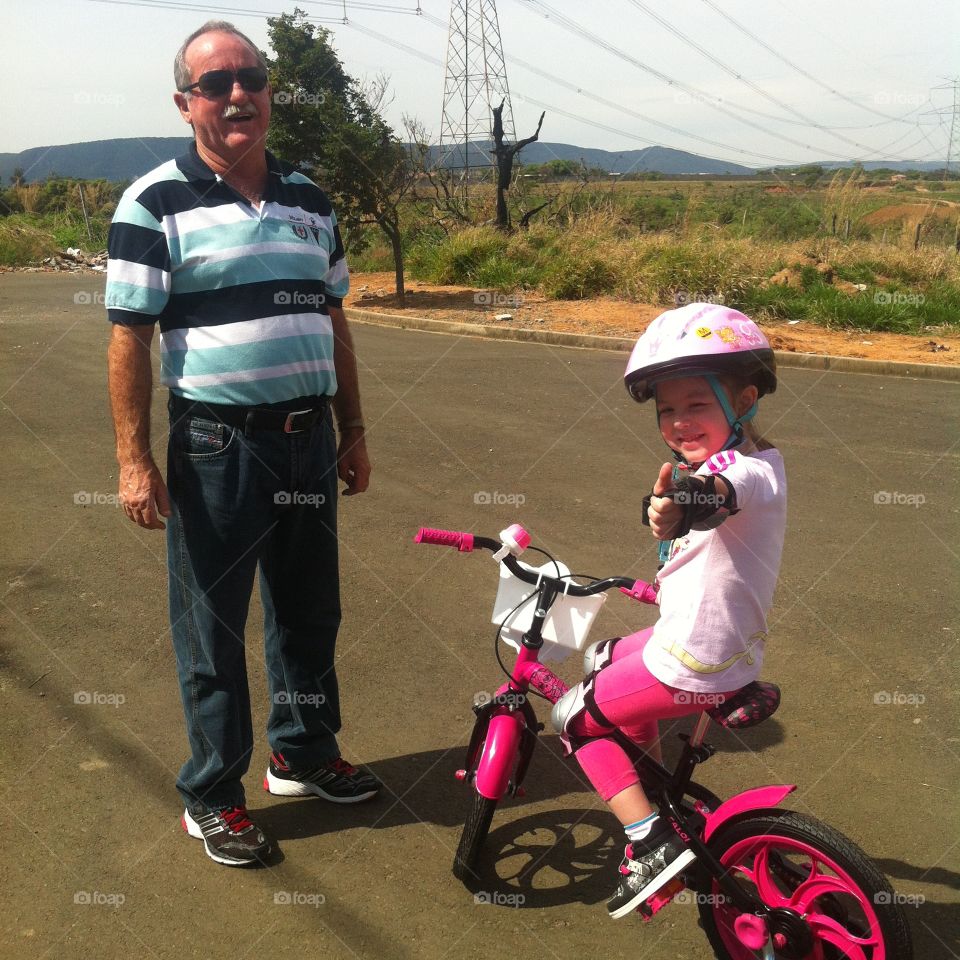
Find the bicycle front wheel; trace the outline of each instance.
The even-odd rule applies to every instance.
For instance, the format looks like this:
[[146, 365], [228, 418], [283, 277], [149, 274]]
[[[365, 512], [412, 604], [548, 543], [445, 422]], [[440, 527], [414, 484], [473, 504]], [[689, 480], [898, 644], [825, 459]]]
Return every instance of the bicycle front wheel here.
[[[913, 954], [909, 929], [890, 883], [863, 851], [843, 835], [815, 819], [789, 811], [767, 811], [737, 821], [721, 829], [708, 846], [737, 882], [743, 885], [770, 907], [794, 911], [793, 917], [787, 914], [774, 915], [771, 925], [776, 958], [811, 957], [826, 960], [911, 960]], [[714, 879], [711, 894], [698, 900], [703, 927], [718, 960], [758, 960], [764, 953], [746, 946], [737, 931], [739, 912]]]
[[474, 792], [471, 806], [466, 819], [453, 865], [453, 874], [462, 882], [476, 875], [475, 867], [483, 844], [487, 836], [498, 801]]

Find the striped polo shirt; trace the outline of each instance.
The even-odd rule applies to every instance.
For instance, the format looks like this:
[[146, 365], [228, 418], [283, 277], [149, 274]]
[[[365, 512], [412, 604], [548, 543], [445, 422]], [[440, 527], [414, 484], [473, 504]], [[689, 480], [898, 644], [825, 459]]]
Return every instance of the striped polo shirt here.
[[186, 155], [162, 165], [136, 181], [121, 197], [109, 233], [106, 302], [110, 322], [127, 325], [159, 323], [161, 334], [161, 383], [190, 400], [243, 405], [263, 405], [313, 395], [336, 393], [332, 328], [327, 306], [340, 307], [348, 289], [348, 271], [336, 217], [327, 196], [306, 177], [267, 153], [268, 181], [260, 208], [239, 195], [201, 160], [193, 143]]

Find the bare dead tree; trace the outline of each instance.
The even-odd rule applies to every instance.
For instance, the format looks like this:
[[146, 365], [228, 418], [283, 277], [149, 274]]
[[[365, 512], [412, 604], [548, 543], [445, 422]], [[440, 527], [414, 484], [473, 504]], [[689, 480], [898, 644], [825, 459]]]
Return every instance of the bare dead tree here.
[[511, 186], [514, 159], [519, 152], [530, 143], [538, 140], [545, 113], [541, 114], [535, 133], [531, 136], [518, 141], [514, 144], [505, 144], [502, 117], [502, 113], [505, 101], [501, 101], [500, 106], [493, 109], [493, 133], [497, 166], [497, 185], [496, 226], [502, 230], [510, 230], [510, 218], [505, 195]]
[[523, 213], [519, 222], [519, 227], [522, 229], [527, 229], [533, 216], [553, 203], [553, 197], [543, 203]]
[[410, 145], [417, 145], [416, 158], [417, 181], [410, 195], [421, 211], [429, 215], [435, 224], [448, 234], [450, 222], [467, 225], [470, 221], [460, 191], [454, 183], [450, 170], [434, 166], [428, 146], [430, 139], [422, 122], [411, 116], [404, 115], [403, 122]]

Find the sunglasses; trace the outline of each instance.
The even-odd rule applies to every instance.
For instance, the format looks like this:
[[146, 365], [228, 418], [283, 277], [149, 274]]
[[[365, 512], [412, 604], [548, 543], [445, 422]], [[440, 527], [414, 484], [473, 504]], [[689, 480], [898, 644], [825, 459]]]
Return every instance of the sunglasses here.
[[186, 87], [180, 88], [180, 92], [185, 93], [190, 92], [196, 89], [205, 97], [212, 98], [219, 98], [231, 92], [235, 82], [239, 83], [243, 91], [250, 93], [259, 93], [266, 87], [268, 80], [267, 72], [262, 67], [244, 67], [235, 72], [224, 69], [209, 71], [202, 74], [198, 81]]

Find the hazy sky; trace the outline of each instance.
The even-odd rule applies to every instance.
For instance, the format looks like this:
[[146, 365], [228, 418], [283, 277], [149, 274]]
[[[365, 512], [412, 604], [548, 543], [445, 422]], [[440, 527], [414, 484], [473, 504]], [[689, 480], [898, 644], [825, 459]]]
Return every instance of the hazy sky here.
[[[952, 90], [931, 90], [960, 75], [960, 5], [954, 0], [873, 0], [869, 5], [845, 0], [670, 0], [601, 0], [575, 4], [565, 0], [500, 0], [498, 10], [518, 135], [531, 133], [542, 108], [548, 112], [540, 139], [615, 150], [642, 148], [652, 142], [751, 165], [831, 159], [944, 159], [947, 149]], [[184, 36], [211, 17], [231, 20], [263, 48], [269, 49], [266, 16], [294, 9], [273, 0], [198, 3], [164, 0], [169, 6], [95, 0], [48, 0], [42, 4], [4, 0], [0, 47], [8, 74], [0, 152], [116, 137], [189, 135], [172, 102], [172, 60]], [[325, 23], [348, 72], [361, 79], [382, 72], [390, 76], [393, 99], [385, 114], [398, 129], [402, 113], [416, 115], [433, 134], [439, 135], [446, 45], [449, 1], [420, 0], [427, 17], [412, 15], [416, 0], [367, 0], [367, 6], [395, 7], [398, 12], [367, 9], [346, 1], [349, 23]], [[548, 12], [559, 11], [620, 53], [564, 30]], [[819, 83], [787, 64], [722, 18], [712, 2]], [[343, 2], [298, 2], [316, 18], [342, 17]], [[696, 89], [681, 90], [624, 59], [629, 58]], [[697, 89], [716, 99], [736, 117], [697, 100]], [[642, 8], [659, 15], [687, 39], [677, 37]], [[676, 128], [676, 132], [653, 125], [652, 119]]]

